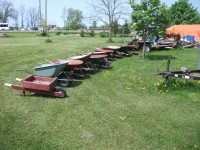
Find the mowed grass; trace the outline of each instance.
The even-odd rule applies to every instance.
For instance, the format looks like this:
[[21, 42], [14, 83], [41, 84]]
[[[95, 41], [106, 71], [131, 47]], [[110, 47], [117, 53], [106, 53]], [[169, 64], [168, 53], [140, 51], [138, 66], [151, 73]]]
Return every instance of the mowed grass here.
[[160, 76], [156, 76], [157, 70], [165, 71], [167, 61], [169, 54], [171, 57], [171, 71], [180, 70], [182, 66], [192, 69], [197, 69], [197, 65], [199, 50], [195, 49], [154, 50], [150, 53], [146, 54], [144, 62], [141, 59], [141, 52], [136, 56], [128, 57], [111, 62], [111, 69], [107, 70], [96, 70], [94, 74], [87, 75], [86, 79], [73, 81], [72, 87], [66, 88], [68, 97], [64, 98], [58, 98], [27, 93], [27, 96], [22, 97], [22, 91], [15, 90], [4, 86], [4, 83], [22, 84], [14, 79], [17, 78], [24, 78], [28, 75], [24, 72], [17, 72], [16, 69], [25, 69], [33, 72], [32, 68], [25, 65], [38, 65], [38, 63], [46, 63], [46, 60], [50, 60], [63, 59], [71, 56], [75, 56], [77, 52], [82, 52], [91, 51], [102, 46], [111, 45], [120, 45], [122, 38], [113, 38], [114, 43], [108, 43], [106, 38], [97, 37], [93, 38], [86, 37], [82, 38], [78, 36], [57, 36], [52, 32], [50, 39], [54, 42], [49, 44], [45, 43], [46, 37], [41, 37], [33, 33], [12, 33], [13, 37], [0, 39], [0, 63], [1, 67], [0, 76], [0, 149], [4, 150], [23, 149], [195, 149], [200, 147], [200, 92], [194, 88], [176, 88], [167, 92], [155, 92], [155, 84], [165, 79]]

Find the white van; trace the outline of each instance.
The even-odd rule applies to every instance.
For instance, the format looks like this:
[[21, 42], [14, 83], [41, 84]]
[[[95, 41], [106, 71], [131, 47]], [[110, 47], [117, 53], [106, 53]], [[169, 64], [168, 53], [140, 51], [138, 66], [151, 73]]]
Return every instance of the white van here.
[[9, 28], [8, 23], [0, 23], [0, 31], [3, 30], [9, 30]]

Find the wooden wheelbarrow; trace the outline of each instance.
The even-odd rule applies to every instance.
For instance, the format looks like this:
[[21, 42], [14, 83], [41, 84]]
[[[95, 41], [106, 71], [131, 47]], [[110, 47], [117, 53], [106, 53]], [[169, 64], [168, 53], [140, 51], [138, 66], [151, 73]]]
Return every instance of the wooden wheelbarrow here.
[[5, 83], [5, 86], [9, 86], [13, 88], [14, 89], [23, 91], [23, 96], [25, 96], [25, 92], [28, 91], [28, 92], [32, 92], [45, 95], [60, 97], [65, 97], [66, 95], [66, 90], [63, 88], [55, 88], [57, 81], [57, 79], [55, 78], [40, 77], [38, 76], [31, 75], [24, 79], [22, 79], [16, 78], [17, 81], [21, 81], [22, 82], [22, 86], [18, 85], [16, 85]]

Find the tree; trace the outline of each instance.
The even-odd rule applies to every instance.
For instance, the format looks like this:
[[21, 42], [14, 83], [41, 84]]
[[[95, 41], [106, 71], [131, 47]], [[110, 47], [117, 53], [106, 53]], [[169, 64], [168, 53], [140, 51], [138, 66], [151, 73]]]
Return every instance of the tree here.
[[18, 25], [19, 21], [18, 17], [19, 15], [18, 11], [16, 9], [14, 18], [15, 24], [15, 26], [18, 30]]
[[97, 28], [97, 21], [93, 21], [93, 27], [94, 29]]
[[63, 7], [61, 18], [62, 18], [64, 23], [64, 28], [66, 24], [66, 20], [67, 12], [66, 7]]
[[112, 34], [113, 32], [116, 37], [116, 35], [119, 31], [120, 24], [119, 26], [118, 21], [119, 20], [115, 20], [112, 25]]
[[83, 15], [82, 16], [82, 11], [81, 11], [77, 9], [69, 8], [67, 11], [66, 27], [67, 29], [74, 30], [80, 29], [82, 25]]
[[26, 10], [25, 17], [26, 23], [26, 27], [30, 27], [30, 21], [29, 14], [29, 10]]
[[143, 36], [144, 42], [143, 50], [142, 59], [144, 59], [145, 51], [146, 34], [152, 35], [156, 35], [164, 31], [169, 23], [169, 20], [167, 12], [167, 8], [165, 4], [161, 4], [160, 1], [161, 0], [143, 0], [140, 4], [136, 4], [135, 1], [136, 0], [130, 0], [130, 3], [133, 11], [131, 17], [132, 21], [132, 25], [135, 30], [141, 32]]
[[125, 4], [126, 4], [124, 0], [91, 0], [93, 1], [89, 4], [94, 10], [94, 12], [92, 16], [96, 20], [98, 20], [109, 26], [109, 41], [112, 41], [112, 26], [114, 22], [114, 20], [116, 20], [120, 19], [123, 15], [127, 15], [127, 9], [125, 9]]
[[6, 23], [8, 21], [8, 17], [9, 18], [15, 19], [16, 15], [15, 16], [15, 11], [13, 3], [9, 1], [3, 0], [5, 1], [0, 1], [0, 22]]
[[169, 9], [169, 15], [171, 20], [171, 24], [173, 25], [184, 24], [199, 24], [200, 22], [200, 16], [197, 10], [198, 9], [193, 7], [191, 3], [190, 4], [188, 0], [179, 0], [179, 1], [174, 3]]
[[25, 13], [25, 9], [24, 5], [21, 5], [19, 9], [20, 16], [21, 20], [21, 26], [23, 29], [24, 25], [24, 19], [25, 15], [24, 17]]
[[124, 25], [122, 25], [121, 30], [120, 32], [126, 36], [127, 35], [131, 33], [130, 27], [127, 20], [126, 19]]
[[32, 7], [28, 9], [28, 13], [30, 22], [30, 26], [33, 27], [37, 26], [37, 25], [39, 21], [39, 17], [37, 9], [33, 7]]

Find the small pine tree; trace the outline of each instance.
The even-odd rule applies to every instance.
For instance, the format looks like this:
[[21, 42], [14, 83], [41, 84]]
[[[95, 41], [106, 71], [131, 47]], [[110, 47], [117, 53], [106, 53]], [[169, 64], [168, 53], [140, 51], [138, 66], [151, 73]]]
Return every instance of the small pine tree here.
[[94, 37], [95, 35], [94, 29], [92, 29], [90, 33], [89, 32], [90, 37]]
[[83, 28], [80, 33], [80, 36], [83, 37], [85, 36], [85, 31], [84, 33]]

